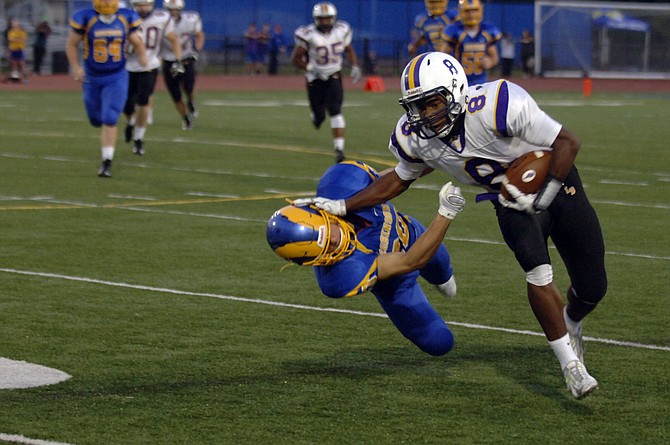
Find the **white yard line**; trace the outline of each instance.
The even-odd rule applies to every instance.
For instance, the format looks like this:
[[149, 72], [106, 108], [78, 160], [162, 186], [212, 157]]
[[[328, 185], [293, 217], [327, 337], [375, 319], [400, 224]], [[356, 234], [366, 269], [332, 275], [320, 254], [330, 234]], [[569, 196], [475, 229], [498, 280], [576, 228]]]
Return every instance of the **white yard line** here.
[[[43, 272], [20, 270], [8, 268], [0, 268], [0, 272], [23, 275], [95, 284], [107, 286], [178, 295], [184, 296], [205, 297], [231, 301], [259, 304], [295, 309], [324, 312], [329, 312], [352, 315], [387, 318], [387, 314], [381, 313], [355, 311], [343, 309], [294, 304], [262, 299], [254, 299], [221, 294], [194, 292], [176, 289], [158, 287], [111, 281]], [[665, 351], [670, 351], [670, 347], [657, 345], [584, 336], [585, 340], [619, 346]], [[448, 324], [474, 329], [490, 330], [522, 335], [545, 336], [540, 332], [511, 329], [500, 327], [452, 321], [447, 321]]]

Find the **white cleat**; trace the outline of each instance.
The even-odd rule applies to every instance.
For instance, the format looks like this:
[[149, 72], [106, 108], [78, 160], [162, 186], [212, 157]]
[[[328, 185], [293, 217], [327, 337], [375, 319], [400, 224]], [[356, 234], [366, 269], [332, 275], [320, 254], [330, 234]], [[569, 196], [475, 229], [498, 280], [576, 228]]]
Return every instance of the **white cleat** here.
[[452, 277], [448, 281], [437, 286], [440, 292], [446, 296], [452, 298], [456, 296], [457, 292], [457, 287], [455, 278], [452, 274]]
[[585, 348], [583, 343], [582, 330], [582, 322], [575, 322], [571, 320], [568, 316], [566, 310], [566, 306], [563, 309], [563, 315], [566, 325], [569, 336], [570, 343], [573, 350], [581, 362], [584, 363], [584, 354]]
[[588, 373], [582, 362], [574, 360], [567, 364], [563, 371], [564, 378], [568, 389], [576, 399], [581, 399], [585, 397], [595, 390], [598, 386], [598, 381]]

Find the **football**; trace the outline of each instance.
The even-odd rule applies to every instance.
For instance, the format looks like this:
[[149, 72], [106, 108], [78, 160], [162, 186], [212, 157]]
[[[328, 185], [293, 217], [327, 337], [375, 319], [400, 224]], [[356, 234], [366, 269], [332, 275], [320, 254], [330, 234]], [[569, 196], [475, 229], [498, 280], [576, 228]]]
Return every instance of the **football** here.
[[[515, 186], [523, 193], [530, 194], [538, 192], [543, 184], [548, 171], [551, 155], [551, 151], [545, 151], [537, 150], [525, 154], [513, 161], [507, 170], [505, 175], [510, 183]], [[511, 197], [502, 183], [501, 185], [501, 193], [504, 198], [509, 200]]]

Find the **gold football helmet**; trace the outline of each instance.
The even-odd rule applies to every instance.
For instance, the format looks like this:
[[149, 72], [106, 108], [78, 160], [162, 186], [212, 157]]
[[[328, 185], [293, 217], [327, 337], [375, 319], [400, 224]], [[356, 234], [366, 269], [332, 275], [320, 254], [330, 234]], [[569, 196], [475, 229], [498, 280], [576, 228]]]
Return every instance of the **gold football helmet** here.
[[463, 23], [467, 26], [476, 26], [480, 24], [482, 20], [483, 16], [483, 6], [480, 0], [459, 0], [459, 17], [462, 23]]
[[437, 16], [441, 15], [445, 13], [447, 9], [447, 0], [425, 0], [425, 5], [428, 15], [433, 16]]
[[118, 0], [93, 0], [93, 7], [95, 11], [99, 14], [104, 15], [111, 15], [117, 12], [119, 7]]
[[[299, 265], [326, 266], [331, 265], [351, 255], [356, 250], [357, 240], [353, 227], [342, 219], [314, 207], [300, 207], [289, 205], [275, 212], [268, 222], [266, 234], [267, 240], [271, 248], [281, 257]], [[338, 246], [331, 245], [331, 231], [340, 229], [340, 241]]]

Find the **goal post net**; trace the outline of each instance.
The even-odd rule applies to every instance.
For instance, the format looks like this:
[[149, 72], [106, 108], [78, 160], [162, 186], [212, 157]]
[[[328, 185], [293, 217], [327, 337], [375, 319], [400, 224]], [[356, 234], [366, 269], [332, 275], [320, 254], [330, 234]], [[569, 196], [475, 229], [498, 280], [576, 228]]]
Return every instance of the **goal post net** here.
[[535, 47], [534, 68], [535, 74], [550, 77], [575, 77], [588, 76], [596, 78], [618, 78], [663, 79], [670, 78], [670, 3], [658, 3], [590, 2], [536, 0], [535, 5]]

